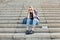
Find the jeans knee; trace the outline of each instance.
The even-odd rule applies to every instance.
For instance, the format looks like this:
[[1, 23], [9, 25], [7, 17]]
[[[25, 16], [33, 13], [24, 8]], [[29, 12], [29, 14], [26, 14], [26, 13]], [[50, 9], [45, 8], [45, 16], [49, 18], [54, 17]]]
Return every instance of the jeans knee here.
[[29, 28], [30, 23], [30, 19], [27, 19], [26, 27], [27, 25]]
[[38, 19], [34, 19], [33, 22], [33, 27], [35, 27], [38, 23], [39, 25], [39, 20]]
[[30, 22], [30, 19], [27, 19], [27, 23]]

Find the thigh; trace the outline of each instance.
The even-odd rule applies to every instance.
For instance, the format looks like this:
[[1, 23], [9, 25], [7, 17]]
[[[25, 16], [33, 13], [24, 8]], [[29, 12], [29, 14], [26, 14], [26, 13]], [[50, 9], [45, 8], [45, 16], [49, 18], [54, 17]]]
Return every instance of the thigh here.
[[36, 21], [36, 25], [38, 25], [39, 24], [39, 20], [37, 19]]
[[22, 24], [26, 24], [27, 22], [27, 18], [24, 18]]
[[39, 20], [38, 19], [34, 19], [33, 21], [36, 25], [39, 24]]
[[34, 23], [33, 22], [32, 18], [30, 21], [30, 24]]

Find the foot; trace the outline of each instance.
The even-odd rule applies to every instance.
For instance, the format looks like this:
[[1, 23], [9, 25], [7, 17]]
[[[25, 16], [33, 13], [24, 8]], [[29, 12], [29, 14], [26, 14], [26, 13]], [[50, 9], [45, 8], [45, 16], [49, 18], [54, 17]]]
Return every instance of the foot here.
[[30, 35], [29, 30], [26, 30], [25, 34], [29, 35], [29, 33]]
[[32, 30], [30, 30], [30, 34], [34, 34], [34, 31]]

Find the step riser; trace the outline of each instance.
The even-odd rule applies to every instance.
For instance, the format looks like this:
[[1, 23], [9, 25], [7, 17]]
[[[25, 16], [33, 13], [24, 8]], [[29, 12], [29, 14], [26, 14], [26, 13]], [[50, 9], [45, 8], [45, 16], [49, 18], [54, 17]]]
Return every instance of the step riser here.
[[[0, 33], [25, 33], [26, 29], [27, 28], [0, 28]], [[35, 33], [60, 33], [60, 28], [35, 28]], [[30, 27], [30, 29], [31, 29], [31, 28]]]
[[16, 34], [12, 33], [0, 33], [0, 38], [13, 38], [11, 37], [16, 38], [38, 38], [42, 39], [40, 38], [45, 39], [52, 39], [50, 38], [55, 39], [60, 39], [60, 33], [37, 33], [30, 35], [26, 35], [23, 33], [14, 33]]

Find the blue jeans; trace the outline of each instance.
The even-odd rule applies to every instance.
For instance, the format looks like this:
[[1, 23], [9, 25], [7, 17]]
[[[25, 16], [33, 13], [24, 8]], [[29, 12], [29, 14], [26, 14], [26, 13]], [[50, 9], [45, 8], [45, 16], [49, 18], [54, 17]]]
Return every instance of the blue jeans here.
[[31, 23], [34, 28], [38, 23], [39, 25], [39, 20], [35, 18], [33, 20], [31, 19], [27, 19], [26, 27], [27, 26], [28, 28]]

